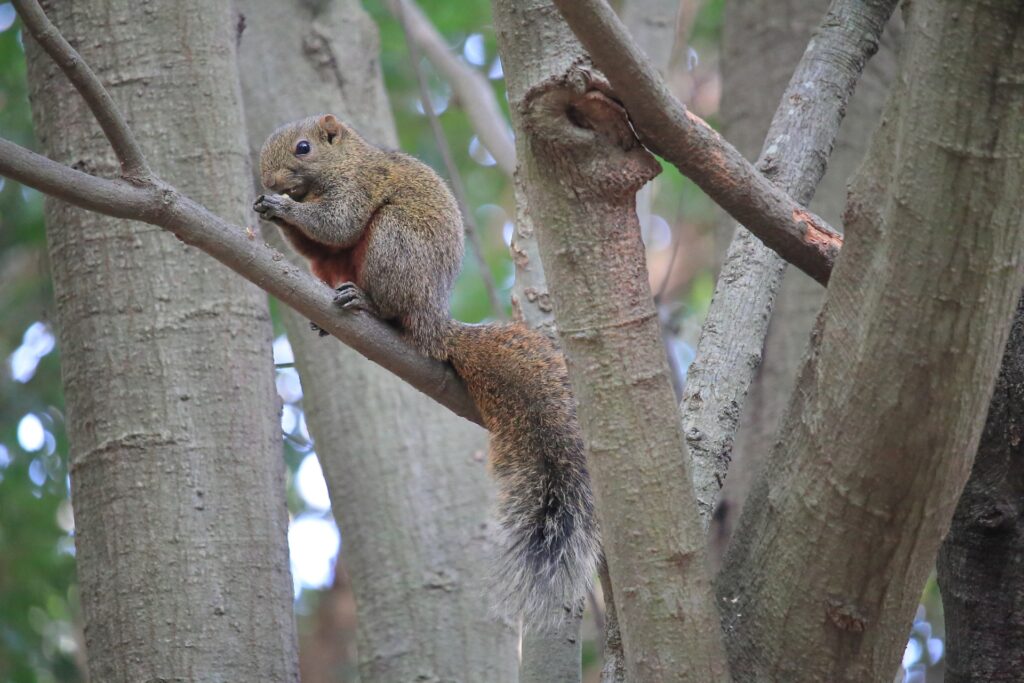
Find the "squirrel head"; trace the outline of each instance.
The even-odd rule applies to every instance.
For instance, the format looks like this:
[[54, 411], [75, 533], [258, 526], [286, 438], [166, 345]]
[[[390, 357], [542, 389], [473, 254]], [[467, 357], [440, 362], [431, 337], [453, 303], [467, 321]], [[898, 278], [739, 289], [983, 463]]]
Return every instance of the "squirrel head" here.
[[318, 191], [318, 181], [325, 177], [327, 169], [335, 168], [355, 151], [369, 147], [355, 131], [330, 113], [306, 118], [283, 125], [273, 132], [263, 145], [260, 156], [261, 181], [267, 190], [289, 196], [299, 202], [311, 191]]

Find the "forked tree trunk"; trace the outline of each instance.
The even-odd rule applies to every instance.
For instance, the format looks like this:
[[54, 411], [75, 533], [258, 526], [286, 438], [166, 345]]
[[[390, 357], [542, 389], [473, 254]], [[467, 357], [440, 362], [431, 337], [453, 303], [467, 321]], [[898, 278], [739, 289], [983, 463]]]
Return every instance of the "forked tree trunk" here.
[[[722, 115], [724, 136], [751, 160], [757, 154], [782, 93], [815, 28], [829, 5], [828, 0], [807, 1], [752, 0], [726, 3], [724, 34]], [[826, 289], [798, 269], [787, 267], [775, 302], [764, 343], [763, 356], [743, 407], [729, 470], [709, 536], [714, 558], [719, 561], [758, 468], [770, 449], [802, 359], [806, 353], [811, 327], [824, 299]], [[840, 226], [847, 181], [861, 161], [874, 128], [878, 126], [886, 94], [897, 67], [896, 46], [902, 22], [894, 16], [883, 37], [877, 54], [868, 62], [850, 102], [824, 176], [809, 208], [835, 226]]]
[[964, 4], [956, 0], [919, 0], [909, 5], [900, 77], [853, 187], [846, 212], [847, 240], [830, 281], [826, 302], [815, 331], [813, 353], [803, 367], [775, 449], [744, 510], [718, 586], [734, 673], [740, 680], [837, 681], [889, 680], [896, 671], [920, 592], [969, 473], [1024, 274], [1021, 267], [1024, 158], [1024, 94], [1019, 81], [1024, 68], [1024, 10], [1016, 0]]
[[[343, 538], [343, 552], [357, 602], [359, 670], [364, 681], [460, 680], [505, 682], [515, 680], [517, 669], [516, 628], [490, 616], [491, 538], [489, 507], [493, 495], [486, 471], [487, 433], [455, 415], [342, 344], [311, 332], [305, 319], [289, 310], [284, 315], [304, 389], [304, 407], [331, 495], [333, 511]], [[350, 121], [372, 141], [392, 147], [398, 144], [380, 69], [377, 29], [356, 0], [321, 1], [315, 14], [306, 1], [268, 2], [238, 0], [247, 27], [240, 42], [245, 69], [241, 72], [253, 157], [269, 133], [281, 123], [328, 110]], [[272, 226], [264, 234], [295, 259]]]
[[[271, 330], [265, 293], [157, 227], [107, 218], [48, 199], [46, 206], [47, 234], [55, 288], [70, 443], [78, 570], [91, 681], [106, 683], [149, 681], [298, 681], [287, 546], [282, 449], [271, 354]], [[224, 217], [243, 224], [247, 219], [250, 191], [248, 158], [236, 152], [246, 146], [235, 53], [235, 17], [225, 0], [146, 3], [83, 0], [45, 3], [50, 16], [110, 89], [157, 173]], [[88, 109], [52, 61], [26, 36], [35, 129], [47, 155], [98, 175], [117, 176], [118, 166]]]

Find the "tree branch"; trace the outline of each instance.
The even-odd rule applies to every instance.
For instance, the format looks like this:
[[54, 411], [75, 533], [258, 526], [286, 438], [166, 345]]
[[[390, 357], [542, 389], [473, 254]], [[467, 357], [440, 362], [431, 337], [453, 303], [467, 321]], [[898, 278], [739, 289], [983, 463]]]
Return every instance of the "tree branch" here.
[[515, 150], [502, 112], [492, 89], [486, 78], [479, 72], [461, 61], [451, 52], [443, 37], [413, 0], [393, 0], [387, 4], [392, 15], [407, 26], [407, 39], [423, 50], [424, 54], [449, 83], [484, 147], [488, 150], [499, 168], [511, 178], [516, 168]]
[[810, 212], [785, 192], [774, 185], [704, 121], [687, 110], [671, 93], [605, 0], [554, 0], [557, 7], [613, 87], [615, 96], [625, 104], [638, 136], [644, 145], [673, 164], [734, 218], [785, 259], [825, 285], [843, 238], [822, 219]]
[[281, 254], [258, 239], [254, 231], [230, 224], [161, 181], [150, 179], [139, 185], [123, 181], [98, 178], [69, 168], [0, 138], [0, 174], [75, 205], [114, 217], [139, 220], [168, 229], [184, 242], [204, 251], [307, 317], [370, 360], [384, 367], [457, 414], [479, 424], [483, 423], [460, 379], [448, 365], [422, 357], [384, 323], [368, 316], [341, 313], [333, 303], [333, 291], [290, 263]]
[[[727, 473], [745, 396], [761, 359], [776, 291], [780, 284], [786, 263], [759, 243], [745, 230], [739, 228], [728, 252], [698, 344], [696, 360], [690, 370], [682, 404], [684, 427], [695, 464], [694, 480], [703, 519], [708, 525]], [[823, 175], [850, 97], [868, 59], [875, 53], [882, 32], [897, 0], [833, 0], [794, 72], [776, 110], [757, 165], [773, 183], [803, 205], [810, 202]]]
[[26, 29], [61, 69], [86, 102], [111, 145], [121, 165], [122, 176], [133, 182], [148, 179], [152, 173], [137, 142], [111, 97], [96, 75], [48, 18], [36, 0], [12, 0], [22, 20]]
[[120, 181], [99, 178], [69, 168], [0, 138], [0, 174], [80, 207], [112, 216], [142, 221], [165, 228], [189, 245], [199, 248], [300, 313], [372, 361], [384, 367], [457, 414], [481, 425], [482, 421], [460, 378], [449, 365], [421, 356], [388, 325], [369, 316], [344, 314], [333, 305], [333, 291], [287, 261], [283, 255], [256, 238], [255, 230], [232, 225], [152, 175], [141, 152], [112, 99], [91, 70], [48, 19], [36, 0], [16, 0], [16, 6], [25, 26], [52, 58], [58, 63], [81, 94], [103, 129], [122, 163], [127, 179]]
[[909, 624], [971, 466], [1024, 275], [1019, 257], [1024, 247], [1020, 179], [1024, 171], [1024, 91], [1007, 75], [1024, 73], [1024, 14], [1015, 0], [980, 3], [928, 0], [909, 5], [901, 71], [866, 157], [851, 185], [845, 213], [849, 241], [830, 283], [812, 341], [777, 440], [748, 499], [717, 585], [736, 680], [835, 681], [888, 681], [900, 662]]
[[[647, 119], [652, 127], [673, 125], [666, 120], [682, 120], [687, 129], [675, 131], [682, 143], [658, 128], [657, 139], [671, 146], [691, 168], [693, 181], [709, 180], [713, 188], [747, 198], [746, 210], [786, 206], [783, 213], [795, 216], [804, 212], [823, 174], [850, 96], [867, 61], [873, 53], [897, 0], [835, 0], [794, 73], [772, 121], [757, 168], [744, 161], [740, 153], [684, 108], [669, 92], [622, 28], [603, 0], [587, 0], [563, 12], [571, 24], [583, 4], [595, 10], [574, 26], [578, 32], [587, 31], [604, 56], [592, 55], [602, 69], [606, 60], [613, 62], [609, 76], [616, 93], [624, 99], [634, 122]], [[726, 473], [743, 399], [758, 365], [774, 297], [784, 264], [758, 245], [746, 231], [740, 231], [733, 243], [698, 345], [697, 360], [691, 369], [683, 401], [685, 430], [694, 464], [694, 482], [704, 523], [708, 524]], [[762, 221], [771, 217], [784, 221], [786, 216], [771, 212], [756, 218], [774, 234], [774, 243], [750, 228], [766, 245], [822, 283], [826, 284], [843, 239], [834, 233], [817, 243], [813, 228], [804, 234], [819, 248], [801, 252], [801, 258], [817, 255], [811, 271], [792, 258], [794, 245], [780, 250], [778, 226], [784, 226], [783, 235], [793, 236], [784, 222], [773, 226]], [[740, 177], [724, 177], [719, 172], [726, 167], [740, 171]], [[760, 187], [768, 187], [771, 195], [757, 196]], [[710, 196], [721, 203], [720, 197], [705, 188]], [[708, 161], [708, 168], [702, 167], [701, 153]], [[648, 98], [658, 97], [659, 109]], [[638, 97], [640, 115], [633, 106]], [[796, 247], [808, 246], [805, 238]]]

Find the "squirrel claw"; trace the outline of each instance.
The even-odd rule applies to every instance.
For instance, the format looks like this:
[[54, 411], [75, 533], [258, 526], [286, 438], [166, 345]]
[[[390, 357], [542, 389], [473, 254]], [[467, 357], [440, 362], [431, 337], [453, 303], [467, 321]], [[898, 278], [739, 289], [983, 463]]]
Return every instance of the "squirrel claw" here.
[[321, 328], [314, 322], [310, 321], [309, 326], [312, 331], [317, 332], [320, 337], [328, 336], [329, 333]]
[[253, 205], [253, 210], [259, 215], [260, 219], [273, 221], [276, 218], [281, 218], [287, 211], [288, 206], [287, 202], [288, 198], [282, 195], [269, 195], [261, 194], [255, 201]]
[[336, 293], [334, 297], [334, 304], [345, 310], [354, 311], [364, 311], [376, 316], [376, 310], [372, 302], [366, 294], [358, 286], [351, 282], [345, 282], [335, 289]]

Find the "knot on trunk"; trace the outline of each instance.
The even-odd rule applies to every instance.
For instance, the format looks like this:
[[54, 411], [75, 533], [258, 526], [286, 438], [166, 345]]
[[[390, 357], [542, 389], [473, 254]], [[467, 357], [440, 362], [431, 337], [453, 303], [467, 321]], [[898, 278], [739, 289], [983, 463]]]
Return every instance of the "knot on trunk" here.
[[531, 133], [530, 142], [539, 163], [550, 163], [557, 166], [566, 183], [579, 197], [582, 192], [589, 197], [617, 200], [626, 197], [632, 202], [632, 195], [660, 172], [661, 168], [655, 157], [644, 148], [637, 137], [624, 107], [615, 97], [608, 82], [587, 64], [576, 63], [563, 74], [541, 81], [526, 93], [519, 108], [525, 126]]

